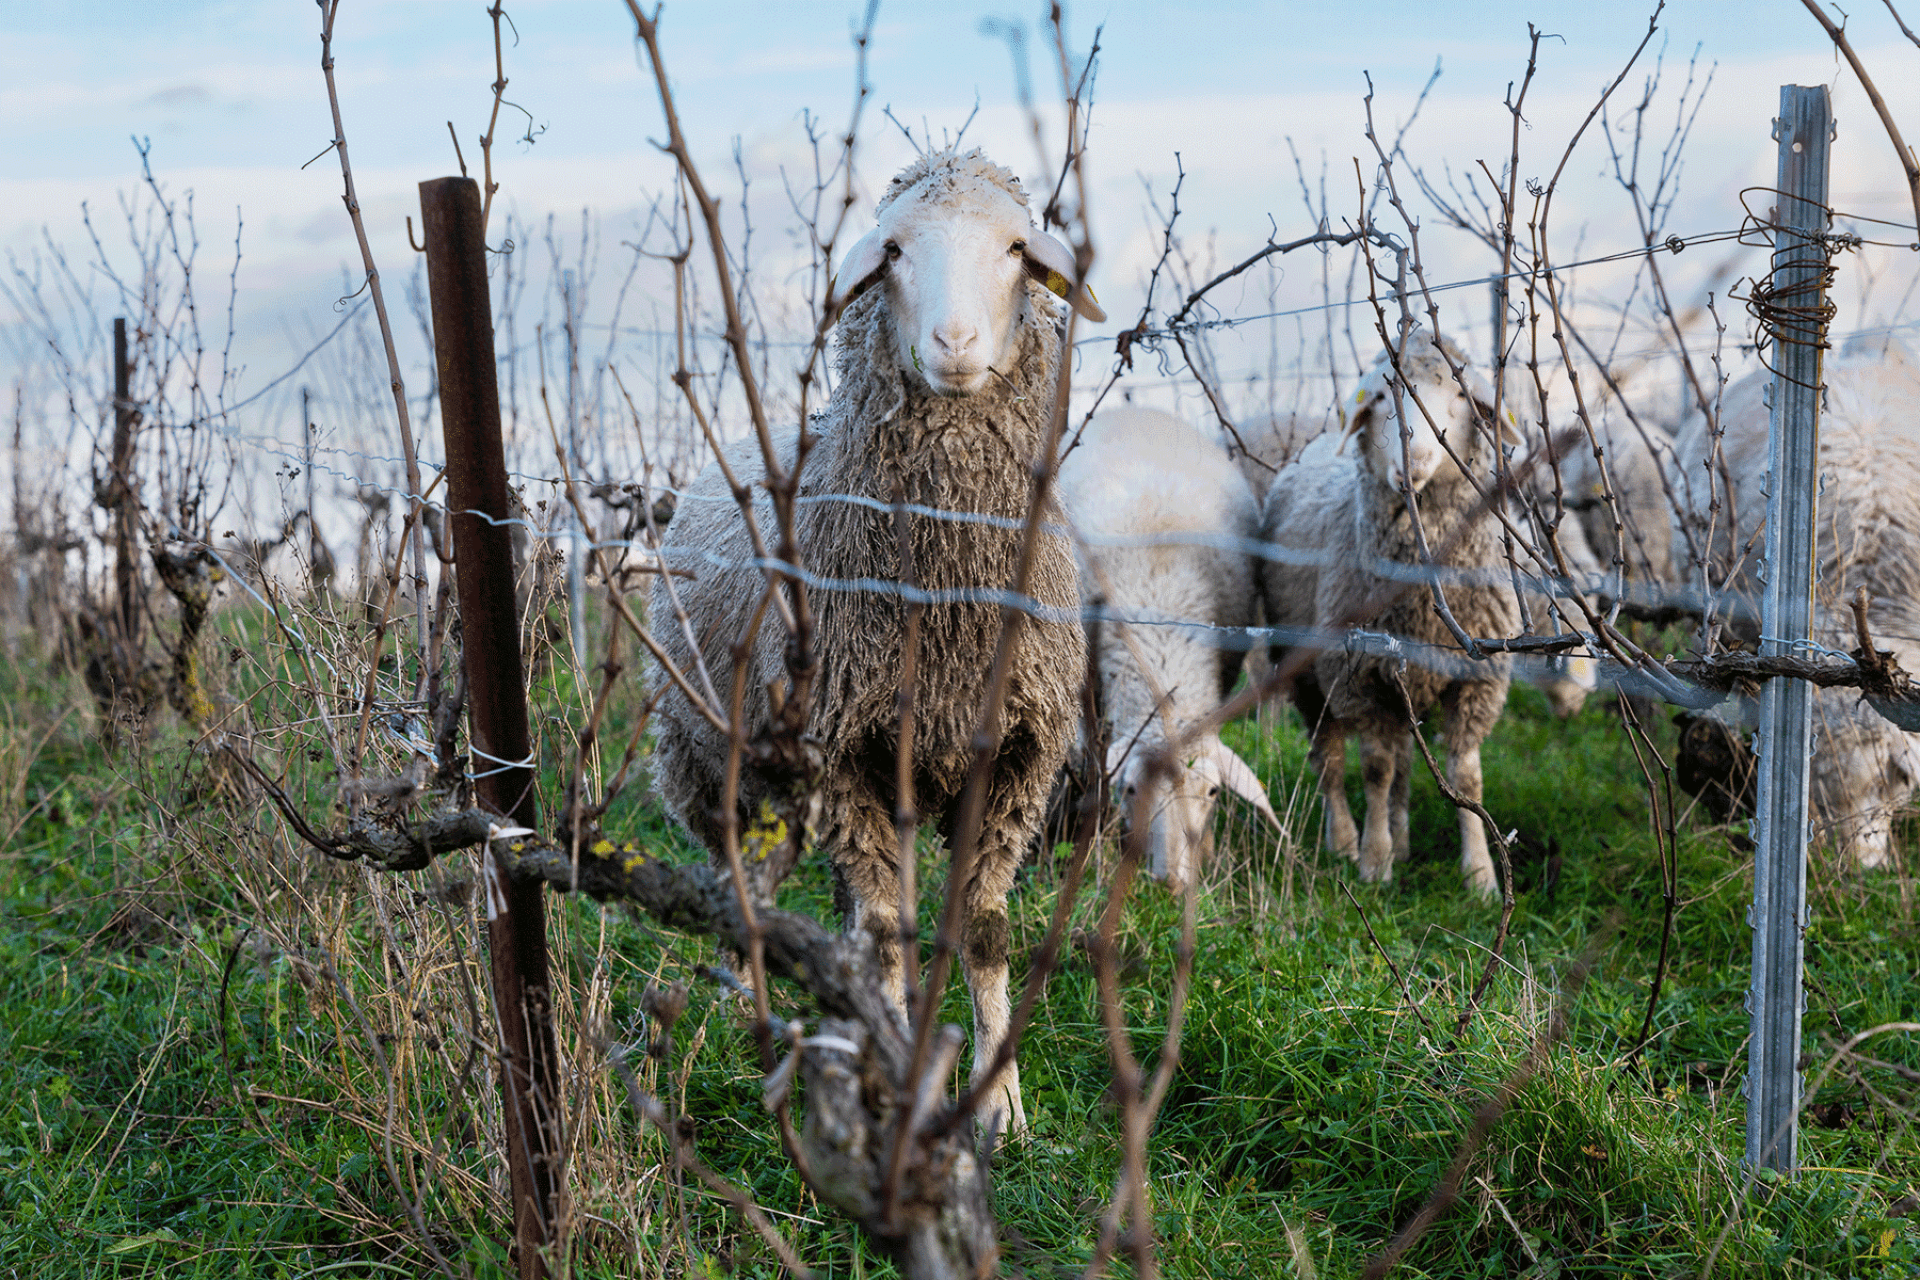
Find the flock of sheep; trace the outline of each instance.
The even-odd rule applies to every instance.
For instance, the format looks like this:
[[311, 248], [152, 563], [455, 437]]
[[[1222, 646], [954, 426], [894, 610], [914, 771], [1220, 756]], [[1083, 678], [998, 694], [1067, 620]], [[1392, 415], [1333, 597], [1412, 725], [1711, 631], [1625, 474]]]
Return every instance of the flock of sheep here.
[[[1265, 634], [1309, 731], [1330, 849], [1357, 861], [1362, 879], [1384, 882], [1407, 853], [1412, 725], [1438, 708], [1448, 784], [1457, 796], [1465, 884], [1483, 896], [1498, 888], [1481, 817], [1481, 745], [1501, 715], [1518, 659], [1471, 642], [1582, 629], [1575, 593], [1617, 600], [1639, 586], [1703, 580], [1735, 589], [1759, 558], [1767, 426], [1757, 380], [1727, 390], [1717, 439], [1702, 416], [1670, 437], [1639, 425], [1545, 465], [1515, 447], [1522, 422], [1456, 346], [1419, 328], [1402, 335], [1325, 427], [1289, 421], [1246, 432], [1259, 466], [1178, 417], [1130, 406], [1096, 414], [1065, 452], [1035, 540], [1023, 530], [1056, 399], [1063, 303], [1102, 320], [1066, 246], [1034, 225], [1018, 180], [977, 151], [925, 155], [895, 178], [878, 206], [878, 228], [848, 253], [833, 397], [812, 424], [794, 517], [815, 616], [813, 700], [806, 726], [823, 753], [816, 825], [891, 992], [903, 995], [897, 786], [902, 678], [913, 671], [912, 798], [920, 816], [952, 834], [964, 803], [979, 805], [979, 837], [967, 860], [960, 956], [974, 1001], [975, 1082], [984, 1088], [981, 1124], [1011, 1132], [1025, 1125], [1016, 1065], [983, 1082], [1009, 1023], [1007, 895], [1077, 738], [1090, 627], [1115, 794], [1142, 821], [1153, 873], [1179, 887], [1198, 874], [1219, 790], [1235, 791], [1277, 825], [1263, 782], [1205, 723], [1237, 680], [1250, 636]], [[1867, 585], [1875, 637], [1920, 671], [1920, 438], [1901, 411], [1920, 401], [1920, 372], [1896, 347], [1835, 360], [1822, 432], [1822, 643], [1847, 650], [1852, 621], [1835, 602]], [[730, 448], [692, 487], [667, 533], [649, 606], [654, 634], [682, 674], [703, 671], [720, 706], [735, 683], [750, 736], [787, 672], [789, 634], [761, 612], [774, 519], [757, 439]], [[1814, 798], [1829, 841], [1868, 866], [1889, 858], [1892, 820], [1920, 779], [1920, 746], [1840, 689], [1818, 694]], [[718, 852], [729, 754], [727, 734], [663, 675], [656, 677], [656, 788], [674, 817]], [[1006, 675], [997, 750], [983, 796], [965, 796], [988, 677], [999, 657]], [[1532, 665], [1565, 708], [1593, 687], [1594, 660]], [[1343, 788], [1347, 740], [1360, 744], [1367, 812], [1357, 829]], [[736, 783], [742, 818], [758, 813], [780, 784], [747, 767]], [[1027, 613], [1010, 654], [998, 655], [1008, 587], [1023, 582]], [[904, 645], [901, 580], [925, 602], [913, 654]], [[735, 495], [754, 487], [757, 542]], [[801, 442], [793, 430], [774, 441], [784, 468]], [[1715, 712], [1735, 735], [1743, 716], [1737, 699]], [[1519, 496], [1500, 500], [1499, 475], [1521, 476]], [[1752, 616], [1729, 605], [1736, 630]]]

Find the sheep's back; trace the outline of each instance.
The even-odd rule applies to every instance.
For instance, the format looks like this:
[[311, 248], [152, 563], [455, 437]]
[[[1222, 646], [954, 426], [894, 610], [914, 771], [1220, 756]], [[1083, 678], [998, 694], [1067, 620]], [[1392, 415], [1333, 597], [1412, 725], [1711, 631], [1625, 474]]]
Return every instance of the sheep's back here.
[[1104, 598], [1113, 615], [1136, 624], [1101, 629], [1101, 664], [1110, 710], [1119, 722], [1143, 721], [1155, 700], [1140, 667], [1185, 703], [1208, 703], [1237, 677], [1241, 653], [1228, 639], [1206, 627], [1245, 627], [1253, 621], [1255, 604], [1254, 562], [1245, 547], [1259, 537], [1258, 506], [1249, 487], [1221, 445], [1177, 417], [1155, 410], [1125, 407], [1096, 415], [1060, 467], [1060, 499], [1076, 532], [1090, 540], [1083, 548], [1082, 593], [1084, 599]]
[[1279, 471], [1294, 460], [1312, 441], [1336, 429], [1339, 423], [1337, 411], [1330, 408], [1315, 412], [1285, 411], [1252, 416], [1234, 426], [1240, 448], [1234, 451], [1234, 463], [1256, 494], [1263, 494]]
[[1263, 539], [1271, 545], [1261, 569], [1263, 599], [1269, 624], [1284, 628], [1309, 628], [1320, 622], [1318, 603], [1322, 573], [1337, 572], [1343, 549], [1352, 546], [1359, 468], [1351, 453], [1340, 451], [1341, 438], [1329, 435], [1316, 439], [1292, 462], [1277, 472], [1266, 494], [1263, 513]]
[[[1920, 633], [1914, 598], [1920, 591], [1920, 372], [1906, 360], [1852, 357], [1835, 360], [1826, 370], [1827, 402], [1820, 422], [1818, 469], [1823, 485], [1816, 499], [1818, 632], [1827, 643], [1852, 648], [1851, 598], [1864, 585], [1873, 598], [1868, 617], [1910, 670], [1920, 665], [1920, 640], [1904, 639]], [[1762, 369], [1735, 384], [1723, 397], [1721, 454], [1732, 489], [1716, 518], [1712, 551], [1715, 579], [1733, 565], [1740, 569], [1735, 585], [1757, 609], [1760, 561], [1763, 557], [1770, 415], [1763, 398], [1772, 376]], [[1707, 524], [1709, 495], [1701, 465], [1711, 442], [1703, 418], [1689, 421], [1675, 444], [1679, 467], [1693, 472], [1693, 483], [1684, 490], [1696, 539]]]

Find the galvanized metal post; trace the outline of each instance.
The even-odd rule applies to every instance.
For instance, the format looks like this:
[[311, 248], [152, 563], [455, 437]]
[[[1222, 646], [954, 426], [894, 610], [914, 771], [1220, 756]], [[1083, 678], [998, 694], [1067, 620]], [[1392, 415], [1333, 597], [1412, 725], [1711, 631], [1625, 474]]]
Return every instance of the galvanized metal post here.
[[[449, 177], [420, 183], [435, 348], [439, 374], [459, 607], [468, 687], [476, 795], [481, 805], [515, 826], [534, 827], [538, 824], [514, 589], [513, 559], [480, 196], [474, 180]], [[483, 869], [494, 1002], [500, 1037], [501, 1081], [519, 1272], [524, 1280], [547, 1276], [545, 1251], [558, 1246], [563, 1199], [557, 1060], [552, 1021], [541, 882], [515, 882], [488, 854]]]
[[[1779, 153], [1770, 320], [1776, 369], [1772, 400], [1761, 654], [1788, 655], [1811, 637], [1818, 429], [1825, 330], [1825, 285], [1828, 165], [1833, 126], [1826, 86], [1783, 86], [1775, 132]], [[1776, 677], [1765, 684], [1761, 698], [1751, 981], [1748, 997], [1751, 1020], [1746, 1147], [1748, 1167], [1790, 1173], [1796, 1168], [1801, 1049], [1802, 969], [1813, 687], [1803, 681]]]

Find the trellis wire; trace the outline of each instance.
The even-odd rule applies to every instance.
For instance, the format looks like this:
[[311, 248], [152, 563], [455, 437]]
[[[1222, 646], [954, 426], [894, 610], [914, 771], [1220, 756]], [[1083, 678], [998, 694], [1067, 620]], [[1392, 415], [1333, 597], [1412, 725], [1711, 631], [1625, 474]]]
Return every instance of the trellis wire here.
[[[281, 387], [346, 330], [360, 310], [357, 304], [332, 330], [259, 391], [209, 414], [205, 426], [237, 448], [342, 480], [358, 491], [405, 499], [405, 489], [359, 470], [319, 461], [321, 456], [386, 467], [401, 465], [401, 458], [304, 440], [298, 454], [275, 437], [239, 428], [232, 417]], [[881, 594], [919, 603], [988, 602], [1046, 617], [1061, 612], [992, 584], [930, 592], [879, 579], [833, 580], [776, 560], [727, 561], [708, 553], [702, 563], [727, 568], [749, 568], [800, 579], [819, 590]], [[1347, 634], [1304, 628], [1221, 627], [1207, 620], [1131, 615], [1109, 609], [1087, 616], [1133, 626], [1176, 626], [1213, 637], [1223, 647], [1246, 649], [1262, 644], [1333, 646], [1351, 642]], [[1256, 540], [1199, 535], [1142, 537], [1081, 536], [1088, 546], [1137, 547], [1166, 543], [1209, 545], [1262, 559], [1312, 565], [1328, 563], [1328, 553], [1282, 547]], [[644, 538], [595, 538], [530, 517], [495, 518], [474, 513], [490, 523], [518, 526], [530, 539], [571, 543], [570, 563], [595, 550], [654, 554], [656, 548]], [[1757, 222], [1751, 215], [1741, 230], [1705, 232], [1544, 268], [1515, 271], [1494, 279], [1527, 279], [1542, 270], [1562, 271], [1680, 251], [1689, 246], [1740, 239], [1753, 233]], [[1410, 585], [1473, 582], [1507, 577], [1505, 568], [1465, 569], [1375, 560], [1363, 567], [1382, 579]], [[1683, 583], [1615, 583], [1616, 598], [1639, 607], [1695, 611], [1707, 603], [1705, 592]], [[1018, 517], [906, 504], [899, 508], [916, 517], [1012, 529], [1025, 523]], [[1182, 328], [1220, 328], [1347, 307], [1361, 298], [1281, 311], [1183, 322]], [[1545, 596], [1596, 594], [1597, 582], [1581, 582], [1522, 572], [1521, 586]], [[646, 501], [668, 495], [679, 501], [733, 502], [731, 495], [697, 494], [682, 486], [662, 483], [621, 486]], [[1463, 656], [1400, 640], [1405, 660], [1453, 670]], [[842, 502], [890, 514], [896, 505], [857, 493], [806, 494], [800, 504]], [[554, 476], [510, 470], [514, 481], [555, 489], [548, 511], [570, 510], [560, 491], [566, 482]], [[1513, 660], [1522, 673], [1557, 669], [1566, 658], [1515, 654]], [[666, 339], [673, 330], [579, 322], [579, 326]], [[1722, 617], [1750, 611], [1733, 592], [1713, 602]], [[1430, 286], [1432, 293], [1485, 285], [1490, 277], [1479, 276]], [[1575, 627], [1570, 633], [1586, 657], [1600, 656], [1594, 640]], [[660, 566], [643, 562], [621, 567], [644, 572]], [[1630, 673], [1611, 670], [1607, 679], [1632, 681]], [[441, 515], [463, 514], [429, 501]], [[1103, 337], [1076, 344], [1083, 348], [1111, 340]], [[1876, 326], [1863, 334], [1910, 326]], [[1164, 336], [1170, 331], [1148, 329], [1145, 337]], [[792, 345], [764, 338], [765, 346]]]

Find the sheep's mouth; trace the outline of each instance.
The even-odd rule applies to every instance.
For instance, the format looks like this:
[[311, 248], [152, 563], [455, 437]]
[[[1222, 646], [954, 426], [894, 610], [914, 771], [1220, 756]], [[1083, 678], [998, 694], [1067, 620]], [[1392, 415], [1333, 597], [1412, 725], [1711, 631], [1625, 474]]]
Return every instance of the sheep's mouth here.
[[986, 366], [958, 365], [945, 367], [929, 364], [923, 369], [923, 377], [930, 389], [940, 396], [955, 398], [973, 395], [984, 387], [991, 375], [991, 370]]

